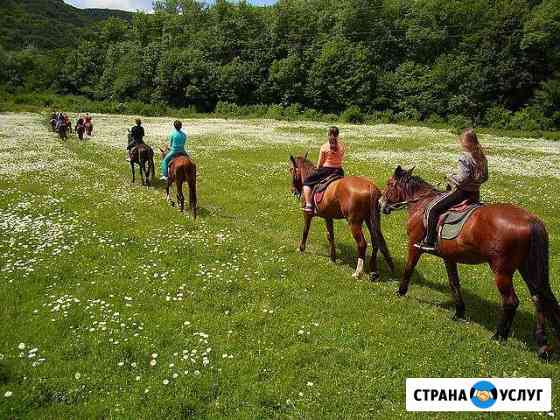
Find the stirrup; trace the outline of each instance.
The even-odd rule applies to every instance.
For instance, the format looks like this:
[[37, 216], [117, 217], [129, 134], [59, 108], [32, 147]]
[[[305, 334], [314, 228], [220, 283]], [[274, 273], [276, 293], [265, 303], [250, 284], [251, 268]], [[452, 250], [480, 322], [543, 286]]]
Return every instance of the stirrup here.
[[433, 244], [428, 243], [424, 241], [419, 242], [421, 243], [415, 243], [414, 246], [415, 247], [422, 250], [426, 252], [435, 252], [436, 250], [436, 246]]
[[314, 214], [314, 209], [313, 205], [310, 205], [306, 204], [303, 209], [306, 213]]

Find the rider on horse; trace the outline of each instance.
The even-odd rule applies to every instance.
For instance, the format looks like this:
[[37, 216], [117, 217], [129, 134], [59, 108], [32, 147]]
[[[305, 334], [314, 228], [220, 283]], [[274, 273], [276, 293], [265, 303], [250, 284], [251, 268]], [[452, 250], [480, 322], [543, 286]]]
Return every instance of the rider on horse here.
[[182, 130], [181, 132], [182, 125], [181, 121], [177, 120], [174, 123], [174, 130], [170, 134], [168, 138], [169, 142], [169, 150], [166, 155], [162, 160], [161, 165], [161, 171], [162, 175], [160, 179], [167, 181], [168, 177], [168, 173], [169, 165], [172, 159], [176, 156], [182, 154], [186, 154], [186, 150], [185, 148], [187, 140], [187, 136]]
[[131, 154], [131, 149], [140, 144], [144, 144], [143, 140], [145, 133], [144, 129], [141, 124], [143, 124], [139, 118], [135, 120], [136, 125], [130, 129], [130, 140], [127, 146], [128, 156], [127, 160], [129, 161], [132, 159]]
[[322, 145], [320, 149], [320, 153], [318, 161], [318, 170], [312, 175], [305, 180], [303, 189], [305, 201], [304, 211], [308, 213], [314, 213], [314, 208], [312, 202], [312, 190], [314, 186], [330, 175], [337, 174], [344, 176], [344, 172], [342, 167], [345, 151], [345, 146], [339, 139], [339, 129], [333, 126], [329, 128], [328, 135], [328, 142]]
[[414, 246], [428, 252], [434, 252], [437, 233], [437, 224], [440, 215], [454, 206], [466, 200], [478, 202], [480, 186], [488, 179], [488, 167], [487, 160], [475, 133], [472, 129], [466, 129], [458, 140], [463, 148], [463, 152], [458, 161], [458, 173], [446, 177], [451, 188], [449, 192], [444, 194], [431, 204], [428, 212], [426, 232], [426, 236], [423, 241]]

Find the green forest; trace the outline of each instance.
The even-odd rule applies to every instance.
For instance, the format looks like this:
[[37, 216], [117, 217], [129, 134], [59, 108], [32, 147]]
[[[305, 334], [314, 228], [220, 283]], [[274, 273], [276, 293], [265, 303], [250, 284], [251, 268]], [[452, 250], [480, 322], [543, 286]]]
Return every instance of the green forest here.
[[[50, 92], [62, 95], [80, 95], [96, 101], [136, 102], [207, 112], [253, 107], [296, 110], [326, 114], [346, 114], [358, 120], [364, 115], [375, 115], [388, 121], [443, 121], [464, 120], [496, 128], [553, 130], [560, 128], [560, 0], [280, 0], [274, 6], [261, 7], [219, 0], [209, 4], [192, 0], [155, 0], [153, 14], [139, 13], [108, 16], [84, 13], [80, 20], [38, 13], [31, 28], [26, 10], [63, 5], [61, 0], [18, 1], [17, 4], [35, 4], [30, 8], [3, 5], [0, 43], [0, 83], [4, 91], [10, 93]], [[47, 41], [39, 42], [30, 37], [9, 35], [23, 30], [35, 36], [42, 26]], [[39, 14], [50, 22], [41, 26]]]

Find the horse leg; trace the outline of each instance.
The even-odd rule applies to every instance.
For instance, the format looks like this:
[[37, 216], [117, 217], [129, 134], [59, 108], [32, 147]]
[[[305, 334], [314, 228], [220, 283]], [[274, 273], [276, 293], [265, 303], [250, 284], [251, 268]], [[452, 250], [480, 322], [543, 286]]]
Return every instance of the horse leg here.
[[184, 213], [184, 197], [182, 189], [183, 185], [183, 180], [178, 178], [176, 179], [177, 199], [180, 207], [180, 211]]
[[379, 279], [380, 275], [378, 271], [377, 261], [378, 249], [376, 242], [374, 238], [373, 227], [371, 222], [366, 220], [366, 224], [368, 228], [370, 235], [372, 247], [372, 253], [370, 259], [369, 265], [370, 273], [370, 280], [375, 281]]
[[358, 279], [363, 272], [363, 268], [367, 246], [367, 243], [364, 237], [361, 223], [351, 223], [350, 227], [354, 238], [357, 244], [358, 256], [357, 266], [355, 271], [352, 276], [353, 277]]
[[166, 184], [166, 201], [172, 206], [174, 206], [174, 204], [170, 198], [170, 191], [169, 193], [171, 182], [169, 178]]
[[498, 322], [497, 330], [493, 338], [497, 340], [504, 341], [508, 338], [515, 313], [518, 306], [519, 302], [514, 290], [512, 280], [512, 274], [508, 273], [497, 272], [495, 275], [495, 280], [502, 297], [502, 310], [503, 308], [502, 319]]
[[304, 212], [304, 225], [302, 238], [299, 247], [299, 251], [303, 253], [305, 251], [307, 238], [310, 228], [313, 215], [306, 212]]
[[456, 320], [464, 319], [465, 315], [465, 306], [462, 295], [461, 291], [459, 278], [457, 266], [457, 263], [445, 259], [445, 263], [448, 276], [449, 285], [455, 302], [455, 306], [456, 312], [453, 319]]
[[413, 273], [415, 267], [421, 255], [421, 253], [414, 245], [415, 242], [409, 242], [408, 247], [408, 253], [407, 260], [404, 271], [402, 279], [401, 279], [398, 291], [398, 295], [403, 296], [407, 293], [409, 286], [410, 280]]
[[141, 179], [141, 183], [143, 187], [145, 185], [144, 176], [144, 163], [140, 158], [139, 160], [139, 170]]
[[334, 230], [333, 219], [327, 218], [325, 220], [327, 232], [327, 239], [329, 243], [330, 247], [330, 258], [332, 262], [336, 262], [336, 250], [334, 238]]
[[194, 219], [196, 219], [197, 213], [197, 206], [196, 183], [196, 168], [193, 168], [188, 178], [189, 194], [189, 206], [191, 210]]
[[130, 163], [132, 175], [132, 182], [134, 185], [135, 181], [135, 170], [134, 163], [131, 161]]
[[537, 291], [531, 282], [531, 275], [528, 266], [525, 265], [519, 268], [519, 272], [526, 283], [529, 287], [533, 302], [535, 305], [535, 316], [536, 322], [534, 334], [538, 349], [537, 351], [540, 358], [549, 359], [552, 354], [552, 350], [548, 343], [546, 332], [545, 323], [546, 315], [545, 310], [546, 312], [545, 300], [539, 291]]

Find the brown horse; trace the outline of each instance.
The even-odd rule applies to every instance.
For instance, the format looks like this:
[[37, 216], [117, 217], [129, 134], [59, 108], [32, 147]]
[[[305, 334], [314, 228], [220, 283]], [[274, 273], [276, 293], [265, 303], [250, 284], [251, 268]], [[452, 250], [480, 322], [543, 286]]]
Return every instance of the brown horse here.
[[75, 131], [79, 139], [79, 140], [83, 140], [84, 138], [85, 127], [83, 123], [77, 123], [75, 127]]
[[[197, 213], [196, 175], [196, 166], [189, 155], [177, 155], [171, 162], [169, 166], [169, 174], [166, 186], [166, 200], [174, 205], [170, 198], [169, 190], [171, 185], [175, 182], [177, 193], [177, 199], [180, 207], [180, 211], [184, 212], [184, 206], [183, 183], [186, 181], [189, 187], [189, 205], [194, 219], [196, 219]], [[161, 158], [162, 160], [169, 150], [169, 146], [164, 149], [160, 148]]]
[[[515, 293], [512, 281], [513, 274], [518, 270], [528, 287], [536, 308], [536, 326], [535, 333], [539, 357], [548, 358], [551, 353], [545, 333], [545, 316], [549, 319], [558, 337], [560, 337], [560, 308], [549, 283], [548, 236], [543, 222], [534, 215], [519, 207], [507, 204], [495, 204], [484, 206], [476, 210], [465, 224], [457, 239], [440, 241], [436, 254], [444, 259], [450, 286], [455, 302], [456, 310], [455, 319], [464, 318], [465, 308], [460, 288], [457, 264], [477, 264], [488, 263], [494, 274], [496, 285], [502, 297], [503, 314], [493, 338], [500, 340], [507, 340], [519, 301]], [[423, 216], [426, 207], [440, 192], [420, 178], [412, 175], [412, 170], [403, 170], [399, 165], [389, 180], [380, 201], [381, 210], [386, 214], [398, 209], [406, 207], [408, 211], [407, 231], [408, 235], [408, 257], [398, 292], [401, 297], [407, 293], [411, 275], [422, 253], [414, 244], [420, 241], [425, 235]]]
[[56, 131], [60, 139], [65, 141], [68, 137], [68, 132], [69, 128], [67, 123], [66, 122], [62, 120], [63, 121], [58, 121], [56, 127]]
[[[353, 176], [349, 176], [335, 181], [328, 186], [321, 201], [317, 208], [317, 215], [325, 219], [327, 231], [327, 236], [330, 246], [330, 257], [333, 262], [336, 258], [336, 251], [334, 239], [333, 219], [346, 219], [349, 223], [352, 234], [357, 244], [358, 254], [358, 262], [353, 277], [358, 278], [362, 273], [366, 254], [367, 244], [362, 229], [364, 221], [369, 229], [372, 243], [372, 254], [369, 265], [372, 281], [379, 278], [376, 256], [380, 248], [390, 269], [394, 272], [394, 265], [380, 227], [380, 214], [378, 206], [378, 201], [381, 195], [380, 191], [368, 178]], [[290, 171], [292, 178], [292, 192], [302, 199], [303, 181], [317, 169], [308, 159], [307, 154], [302, 157], [289, 156], [292, 164]], [[300, 252], [304, 252], [313, 214], [304, 213], [304, 223], [303, 236], [299, 248]]]
[[132, 148], [130, 155], [130, 161], [132, 176], [132, 183], [135, 183], [135, 164], [139, 165], [140, 174], [142, 185], [150, 186], [152, 180], [155, 174], [154, 157], [154, 153], [152, 148], [145, 144], [140, 144]]
[[90, 137], [92, 136], [93, 128], [93, 124], [91, 120], [86, 120], [84, 124], [86, 135]]

